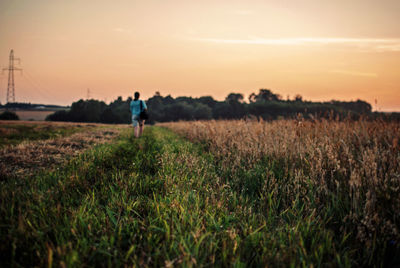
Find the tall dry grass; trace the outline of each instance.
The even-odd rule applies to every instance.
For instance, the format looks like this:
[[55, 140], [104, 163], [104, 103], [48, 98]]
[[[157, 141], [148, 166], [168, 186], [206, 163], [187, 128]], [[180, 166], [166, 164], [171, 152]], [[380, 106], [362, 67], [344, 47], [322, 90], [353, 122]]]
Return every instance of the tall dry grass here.
[[[283, 209], [289, 208], [296, 199], [302, 199], [305, 209], [310, 213], [325, 211], [327, 206], [332, 206], [332, 228], [338, 228], [338, 232], [353, 233], [357, 240], [368, 248], [389, 244], [397, 246], [400, 242], [400, 153], [399, 147], [400, 124], [377, 121], [373, 122], [363, 121], [334, 121], [328, 120], [308, 121], [285, 120], [272, 122], [239, 120], [237, 121], [209, 121], [166, 123], [162, 125], [179, 133], [192, 141], [203, 142], [214, 156], [217, 163], [229, 174], [235, 174], [240, 177], [246, 169], [250, 170], [263, 165], [265, 169], [261, 175], [262, 179], [258, 193], [261, 209], [269, 210], [262, 205], [266, 195], [271, 193], [276, 198], [280, 198]], [[261, 180], [255, 176], [254, 181]], [[376, 243], [379, 239], [383, 244]], [[239, 183], [243, 187], [249, 187]]]

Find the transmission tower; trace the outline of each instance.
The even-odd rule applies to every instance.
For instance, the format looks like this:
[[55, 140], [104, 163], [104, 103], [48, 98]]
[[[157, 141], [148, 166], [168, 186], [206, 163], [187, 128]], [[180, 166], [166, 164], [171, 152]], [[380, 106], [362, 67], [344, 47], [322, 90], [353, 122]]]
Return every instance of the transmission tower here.
[[8, 78], [7, 97], [7, 103], [14, 102], [15, 102], [15, 91], [14, 74], [14, 70], [17, 71], [21, 71], [22, 73], [22, 70], [23, 69], [14, 67], [14, 61], [18, 61], [18, 63], [20, 63], [20, 59], [18, 58], [14, 58], [14, 54], [13, 50], [10, 51], [9, 60], [9, 64], [8, 68], [3, 68], [3, 72], [7, 70], [8, 70]]

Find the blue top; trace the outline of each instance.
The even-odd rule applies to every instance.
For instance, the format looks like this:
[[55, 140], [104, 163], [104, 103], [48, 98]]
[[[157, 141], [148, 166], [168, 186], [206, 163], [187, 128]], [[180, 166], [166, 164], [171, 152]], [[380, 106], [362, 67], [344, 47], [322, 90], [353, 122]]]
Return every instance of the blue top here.
[[132, 116], [133, 115], [140, 115], [141, 111], [140, 106], [140, 102], [142, 102], [142, 107], [143, 109], [147, 109], [147, 106], [145, 102], [141, 100], [132, 100], [130, 104], [130, 108]]

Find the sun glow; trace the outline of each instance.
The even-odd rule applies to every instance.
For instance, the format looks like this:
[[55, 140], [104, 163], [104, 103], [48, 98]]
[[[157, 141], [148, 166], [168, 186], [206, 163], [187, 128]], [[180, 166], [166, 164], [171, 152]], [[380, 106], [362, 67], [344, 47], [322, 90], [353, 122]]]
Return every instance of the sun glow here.
[[[79, 1], [22, 0], [18, 1], [5, 0], [0, 2], [0, 59], [1, 67], [6, 67], [10, 48], [22, 59], [21, 66], [26, 73], [16, 76], [16, 97], [18, 101], [63, 104], [68, 104], [86, 96], [87, 87], [91, 90], [93, 97], [110, 101], [119, 96], [126, 98], [135, 90], [140, 90], [145, 98], [151, 97], [156, 90], [163, 94], [196, 96], [211, 95], [217, 99], [224, 99], [231, 91], [240, 92], [248, 95], [260, 88], [269, 88], [283, 96], [299, 94], [310, 100], [325, 100], [336, 99], [349, 100], [362, 99], [374, 104], [376, 98], [380, 106], [374, 108], [387, 111], [400, 110], [400, 18], [396, 11], [400, 10], [400, 2], [396, 0], [377, 2], [359, 0], [327, 2], [312, 0], [299, 0], [291, 3], [275, 0], [227, 1], [156, 1], [152, 0], [139, 2], [121, 0], [114, 4], [104, 0], [97, 1], [95, 6], [89, 2]], [[0, 79], [0, 101], [4, 103], [7, 80], [5, 73]]]

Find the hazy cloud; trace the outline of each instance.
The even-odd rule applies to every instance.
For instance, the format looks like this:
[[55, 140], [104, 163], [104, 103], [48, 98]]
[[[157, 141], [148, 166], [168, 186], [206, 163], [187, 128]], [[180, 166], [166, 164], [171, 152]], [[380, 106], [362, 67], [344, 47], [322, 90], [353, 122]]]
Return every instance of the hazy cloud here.
[[370, 73], [354, 71], [346, 70], [332, 70], [331, 73], [335, 73], [340, 74], [354, 76], [371, 77], [378, 77], [378, 74], [374, 73]]
[[131, 30], [119, 27], [117, 27], [113, 29], [113, 31], [123, 33], [130, 33], [131, 31]]
[[244, 16], [254, 14], [254, 11], [250, 10], [232, 10], [231, 13], [236, 15], [240, 15]]
[[268, 39], [263, 38], [241, 39], [229, 39], [207, 38], [197, 38], [196, 41], [215, 43], [232, 44], [250, 44], [258, 45], [295, 46], [301, 45], [305, 46], [310, 45], [344, 45], [354, 47], [364, 51], [369, 51], [382, 52], [389, 51], [400, 52], [400, 39], [392, 39], [370, 38], [290, 38]]

